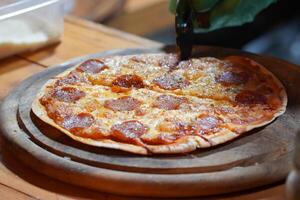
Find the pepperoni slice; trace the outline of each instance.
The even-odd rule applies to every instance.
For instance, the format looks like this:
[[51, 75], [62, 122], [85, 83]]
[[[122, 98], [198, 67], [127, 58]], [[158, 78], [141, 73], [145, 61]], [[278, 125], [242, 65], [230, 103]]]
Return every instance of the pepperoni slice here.
[[71, 131], [72, 132], [76, 132], [76, 130], [82, 130], [82, 129], [90, 127], [94, 122], [94, 118], [91, 114], [87, 113], [78, 113], [80, 114], [68, 116], [64, 118], [64, 120], [62, 124], [63, 127]]
[[144, 86], [144, 84], [142, 78], [136, 75], [122, 75], [118, 77], [112, 82], [112, 85], [117, 86], [123, 87], [126, 88], [133, 88], [131, 87], [138, 88], [143, 88]]
[[197, 133], [204, 134], [209, 132], [214, 131], [214, 129], [218, 127], [222, 122], [221, 120], [216, 117], [212, 116], [204, 116], [197, 120], [193, 125], [195, 130], [197, 130]]
[[57, 100], [65, 102], [74, 102], [85, 96], [85, 92], [82, 91], [78, 89], [71, 87], [65, 87], [61, 88], [57, 88], [53, 91], [53, 95]]
[[117, 125], [112, 126], [111, 130], [112, 134], [111, 136], [116, 139], [120, 141], [127, 142], [136, 143], [139, 138], [149, 130], [149, 129], [147, 126], [136, 120], [130, 120], [132, 121], [127, 121], [120, 124], [115, 124]]
[[142, 103], [138, 100], [134, 98], [128, 96], [124, 96], [117, 99], [106, 100], [104, 103], [104, 107], [110, 109], [114, 111], [130, 111], [134, 110], [140, 106], [141, 104]]
[[249, 76], [248, 73], [244, 72], [235, 72], [227, 71], [222, 73], [214, 79], [218, 82], [225, 86], [235, 85], [244, 84], [249, 80]]
[[170, 95], [161, 95], [157, 97], [155, 102], [154, 102], [153, 106], [161, 109], [170, 110], [175, 110], [179, 109], [180, 105], [188, 102], [187, 98], [183, 97], [179, 97]]
[[189, 85], [188, 79], [187, 81], [184, 77], [177, 75], [172, 74], [168, 74], [154, 79], [153, 82], [159, 86], [159, 87], [163, 89], [170, 90], [180, 89], [185, 87]]
[[70, 72], [66, 77], [61, 78], [57, 81], [56, 82], [55, 84], [58, 85], [69, 84], [71, 85], [79, 83], [86, 83], [87, 81], [87, 79], [79, 73], [74, 71]]
[[104, 62], [101, 61], [96, 59], [91, 59], [89, 60], [88, 60], [84, 62], [78, 67], [77, 66], [77, 71], [91, 73], [98, 73], [106, 69], [108, 69], [108, 66], [105, 65]]
[[263, 95], [252, 91], [246, 90], [244, 90], [236, 95], [235, 100], [235, 101], [239, 103], [248, 105], [259, 104], [266, 104], [267, 102], [267, 98]]

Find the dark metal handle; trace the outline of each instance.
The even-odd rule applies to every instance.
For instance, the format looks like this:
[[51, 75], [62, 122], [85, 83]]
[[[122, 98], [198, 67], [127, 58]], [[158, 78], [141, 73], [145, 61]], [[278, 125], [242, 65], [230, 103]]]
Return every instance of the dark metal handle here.
[[180, 50], [180, 54], [181, 60], [185, 60], [189, 58], [191, 54], [193, 43], [193, 32], [192, 13], [192, 9], [189, 0], [179, 0], [177, 5], [175, 19], [175, 27], [177, 36], [176, 41], [178, 46]]

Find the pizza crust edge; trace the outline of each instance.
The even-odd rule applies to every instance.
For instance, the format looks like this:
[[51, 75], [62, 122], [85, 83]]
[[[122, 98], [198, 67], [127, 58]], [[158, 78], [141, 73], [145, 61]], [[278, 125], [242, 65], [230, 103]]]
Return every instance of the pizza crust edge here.
[[[46, 82], [40, 90], [32, 104], [32, 109], [33, 113], [43, 121], [48, 124], [56, 128], [61, 131], [74, 140], [82, 143], [94, 146], [121, 150], [138, 154], [144, 155], [148, 155], [153, 153], [160, 154], [168, 154], [185, 153], [193, 151], [199, 148], [205, 148], [221, 144], [231, 140], [241, 135], [245, 132], [249, 131], [255, 128], [261, 127], [275, 120], [276, 118], [284, 113], [286, 109], [288, 99], [287, 98], [287, 94], [284, 87], [277, 77], [263, 66], [255, 61], [262, 73], [270, 75], [274, 80], [276, 84], [280, 89], [280, 96], [282, 100], [282, 104], [278, 110], [273, 116], [270, 120], [265, 121], [252, 125], [246, 125], [241, 134], [236, 133], [227, 129], [222, 129], [222, 131], [215, 133], [213, 137], [209, 138], [209, 142], [201, 137], [199, 136], [185, 136], [177, 140], [173, 144], [159, 145], [150, 145], [140, 146], [132, 144], [118, 142], [108, 139], [95, 140], [76, 136], [70, 132], [56, 124], [52, 119], [48, 117], [47, 113], [43, 105], [40, 104], [39, 99], [44, 95], [45, 87], [54, 83], [57, 79], [51, 79]], [[82, 62], [70, 68], [55, 76], [56, 77], [60, 77], [64, 76], [74, 69], [79, 66]], [[254, 61], [253, 59], [250, 60]]]

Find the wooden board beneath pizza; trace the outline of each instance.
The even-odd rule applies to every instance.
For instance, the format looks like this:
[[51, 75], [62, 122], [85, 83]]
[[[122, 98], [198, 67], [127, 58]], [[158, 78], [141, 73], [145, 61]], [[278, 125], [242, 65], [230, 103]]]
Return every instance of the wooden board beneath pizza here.
[[93, 147], [74, 141], [54, 128], [39, 120], [31, 111], [31, 104], [36, 93], [47, 80], [84, 59], [112, 55], [121, 55], [160, 52], [164, 51], [175, 52], [174, 47], [159, 49], [128, 49], [108, 51], [76, 59], [46, 70], [29, 78], [14, 90], [4, 101], [1, 107], [0, 124], [6, 148], [12, 151], [14, 155], [34, 169], [49, 176], [56, 178], [62, 181], [93, 189], [112, 193], [135, 196], [172, 197], [182, 197], [225, 193], [260, 186], [284, 179], [292, 166], [293, 139], [300, 125], [300, 73], [300, 69], [293, 65], [273, 58], [254, 55], [236, 50], [211, 47], [198, 47], [194, 49], [194, 56], [208, 56], [221, 57], [229, 55], [245, 55], [261, 63], [278, 77], [287, 89], [288, 97], [288, 105], [286, 113], [269, 125], [256, 129], [233, 141], [208, 149], [201, 149], [189, 154], [173, 155], [164, 155], [142, 156], [116, 150]]

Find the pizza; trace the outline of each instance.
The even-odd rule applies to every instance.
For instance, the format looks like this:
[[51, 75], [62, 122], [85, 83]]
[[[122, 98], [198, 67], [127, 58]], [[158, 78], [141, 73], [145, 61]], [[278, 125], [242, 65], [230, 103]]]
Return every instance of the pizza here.
[[90, 145], [122, 150], [138, 154], [171, 154], [192, 152], [198, 148], [208, 148], [229, 141], [252, 129], [266, 125], [285, 112], [287, 101], [287, 97], [284, 87], [274, 75], [260, 64], [246, 57], [236, 56], [231, 56], [220, 59], [209, 57], [192, 58], [181, 62], [175, 54], [158, 53], [122, 56], [113, 56], [87, 60], [69, 69], [46, 82], [37, 95], [32, 105], [32, 110], [40, 119], [61, 131], [76, 141]]

